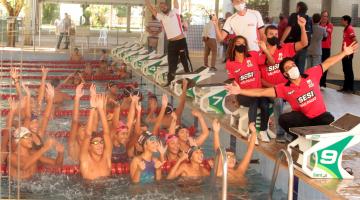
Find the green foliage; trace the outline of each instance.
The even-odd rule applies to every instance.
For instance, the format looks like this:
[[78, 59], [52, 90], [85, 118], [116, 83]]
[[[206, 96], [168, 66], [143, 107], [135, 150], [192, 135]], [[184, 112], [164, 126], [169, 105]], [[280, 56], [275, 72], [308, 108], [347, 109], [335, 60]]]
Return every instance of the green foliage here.
[[50, 24], [56, 20], [60, 15], [60, 8], [59, 4], [55, 3], [45, 3], [43, 4], [42, 23], [45, 24]]
[[90, 5], [89, 8], [86, 8], [91, 12], [90, 23], [91, 21], [91, 26], [99, 26], [103, 27], [107, 25], [108, 21], [107, 19], [110, 17], [110, 6], [106, 5]]
[[119, 5], [115, 6], [112, 8], [116, 9], [116, 16], [120, 18], [121, 17], [127, 17], [127, 6], [125, 5]]

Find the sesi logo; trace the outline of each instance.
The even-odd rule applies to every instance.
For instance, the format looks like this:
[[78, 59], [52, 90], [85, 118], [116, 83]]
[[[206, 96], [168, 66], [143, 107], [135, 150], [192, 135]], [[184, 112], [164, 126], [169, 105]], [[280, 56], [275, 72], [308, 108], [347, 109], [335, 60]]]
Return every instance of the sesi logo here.
[[240, 81], [245, 81], [246, 80], [254, 77], [254, 72], [249, 72], [241, 76], [240, 77]]
[[279, 64], [274, 64], [276, 65], [271, 66], [270, 65], [267, 69], [268, 72], [273, 72], [279, 69]]
[[309, 92], [297, 98], [298, 103], [301, 104], [302, 104], [310, 99], [313, 99], [311, 98], [315, 97], [315, 93], [312, 91]]

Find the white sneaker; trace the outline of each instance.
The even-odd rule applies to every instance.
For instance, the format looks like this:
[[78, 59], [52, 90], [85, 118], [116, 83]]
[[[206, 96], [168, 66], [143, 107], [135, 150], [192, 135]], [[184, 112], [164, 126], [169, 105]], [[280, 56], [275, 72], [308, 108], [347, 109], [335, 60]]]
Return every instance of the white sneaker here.
[[259, 132], [260, 138], [260, 140], [263, 142], [269, 143], [270, 141], [269, 137], [268, 136], [267, 131], [261, 131]]
[[268, 136], [272, 139], [274, 139], [278, 136], [272, 131], [270, 130], [268, 131], [267, 132]]

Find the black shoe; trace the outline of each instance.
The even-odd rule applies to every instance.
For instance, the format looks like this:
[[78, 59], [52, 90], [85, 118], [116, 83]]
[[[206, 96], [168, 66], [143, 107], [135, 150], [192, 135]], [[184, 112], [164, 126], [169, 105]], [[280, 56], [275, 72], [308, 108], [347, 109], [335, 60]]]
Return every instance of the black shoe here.
[[210, 67], [210, 70], [208, 71], [212, 72], [216, 72], [218, 70], [214, 67]]
[[344, 93], [345, 92], [349, 90], [342, 88], [336, 91]]

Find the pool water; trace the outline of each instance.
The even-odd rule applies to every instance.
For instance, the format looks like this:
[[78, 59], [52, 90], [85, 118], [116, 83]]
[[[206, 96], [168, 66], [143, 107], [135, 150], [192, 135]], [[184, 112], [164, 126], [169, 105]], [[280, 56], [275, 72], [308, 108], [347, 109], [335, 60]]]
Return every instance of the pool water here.
[[[21, 181], [18, 188], [17, 181], [10, 181], [10, 186], [8, 179], [4, 177], [1, 180], [1, 198], [43, 199], [147, 199], [153, 200], [170, 199], [187, 199], [191, 200], [196, 199], [221, 199], [221, 180], [217, 180], [215, 184], [208, 178], [197, 184], [185, 187], [178, 181], [171, 181], [163, 180], [152, 184], [142, 185], [136, 185], [132, 184], [128, 175], [116, 175], [103, 180], [88, 182], [81, 179], [80, 175], [71, 175], [37, 174], [31, 181]], [[228, 199], [252, 199], [256, 200], [267, 199], [270, 182], [254, 170], [252, 164], [246, 174], [248, 182], [245, 188], [235, 184], [229, 184], [228, 193]], [[50, 121], [47, 131], [69, 131], [71, 123], [71, 116], [69, 117], [55, 118]], [[211, 158], [214, 156], [212, 134], [210, 131], [210, 136], [202, 147], [206, 158]], [[194, 125], [194, 121], [189, 109], [185, 108], [182, 122], [188, 126]], [[64, 164], [75, 164], [68, 158], [67, 151], [67, 138], [56, 138], [56, 140], [65, 145], [65, 155]], [[150, 92], [160, 96], [151, 84], [142, 85], [141, 91], [144, 95]], [[286, 195], [282, 191], [276, 190], [273, 195], [274, 199], [279, 200], [286, 199]], [[73, 101], [69, 101], [64, 104], [62, 109], [72, 109], [73, 105]], [[57, 152], [53, 149], [44, 155], [55, 157]], [[88, 101], [80, 101], [82, 109], [89, 107]], [[7, 102], [2, 99], [1, 104], [1, 108], [7, 108]], [[6, 123], [3, 116], [0, 123], [3, 128]], [[147, 105], [147, 98], [146, 95], [142, 102], [143, 106]], [[102, 85], [97, 89], [100, 92], [105, 90]], [[81, 117], [80, 121], [86, 122], [87, 117]], [[140, 81], [139, 77], [134, 77], [132, 81]], [[12, 93], [1, 89], [1, 93]], [[67, 90], [73, 95], [75, 90]], [[175, 107], [178, 104], [174, 102]], [[19, 196], [17, 196], [19, 188]], [[86, 94], [89, 91], [85, 90]], [[104, 82], [97, 82], [102, 84]]]

